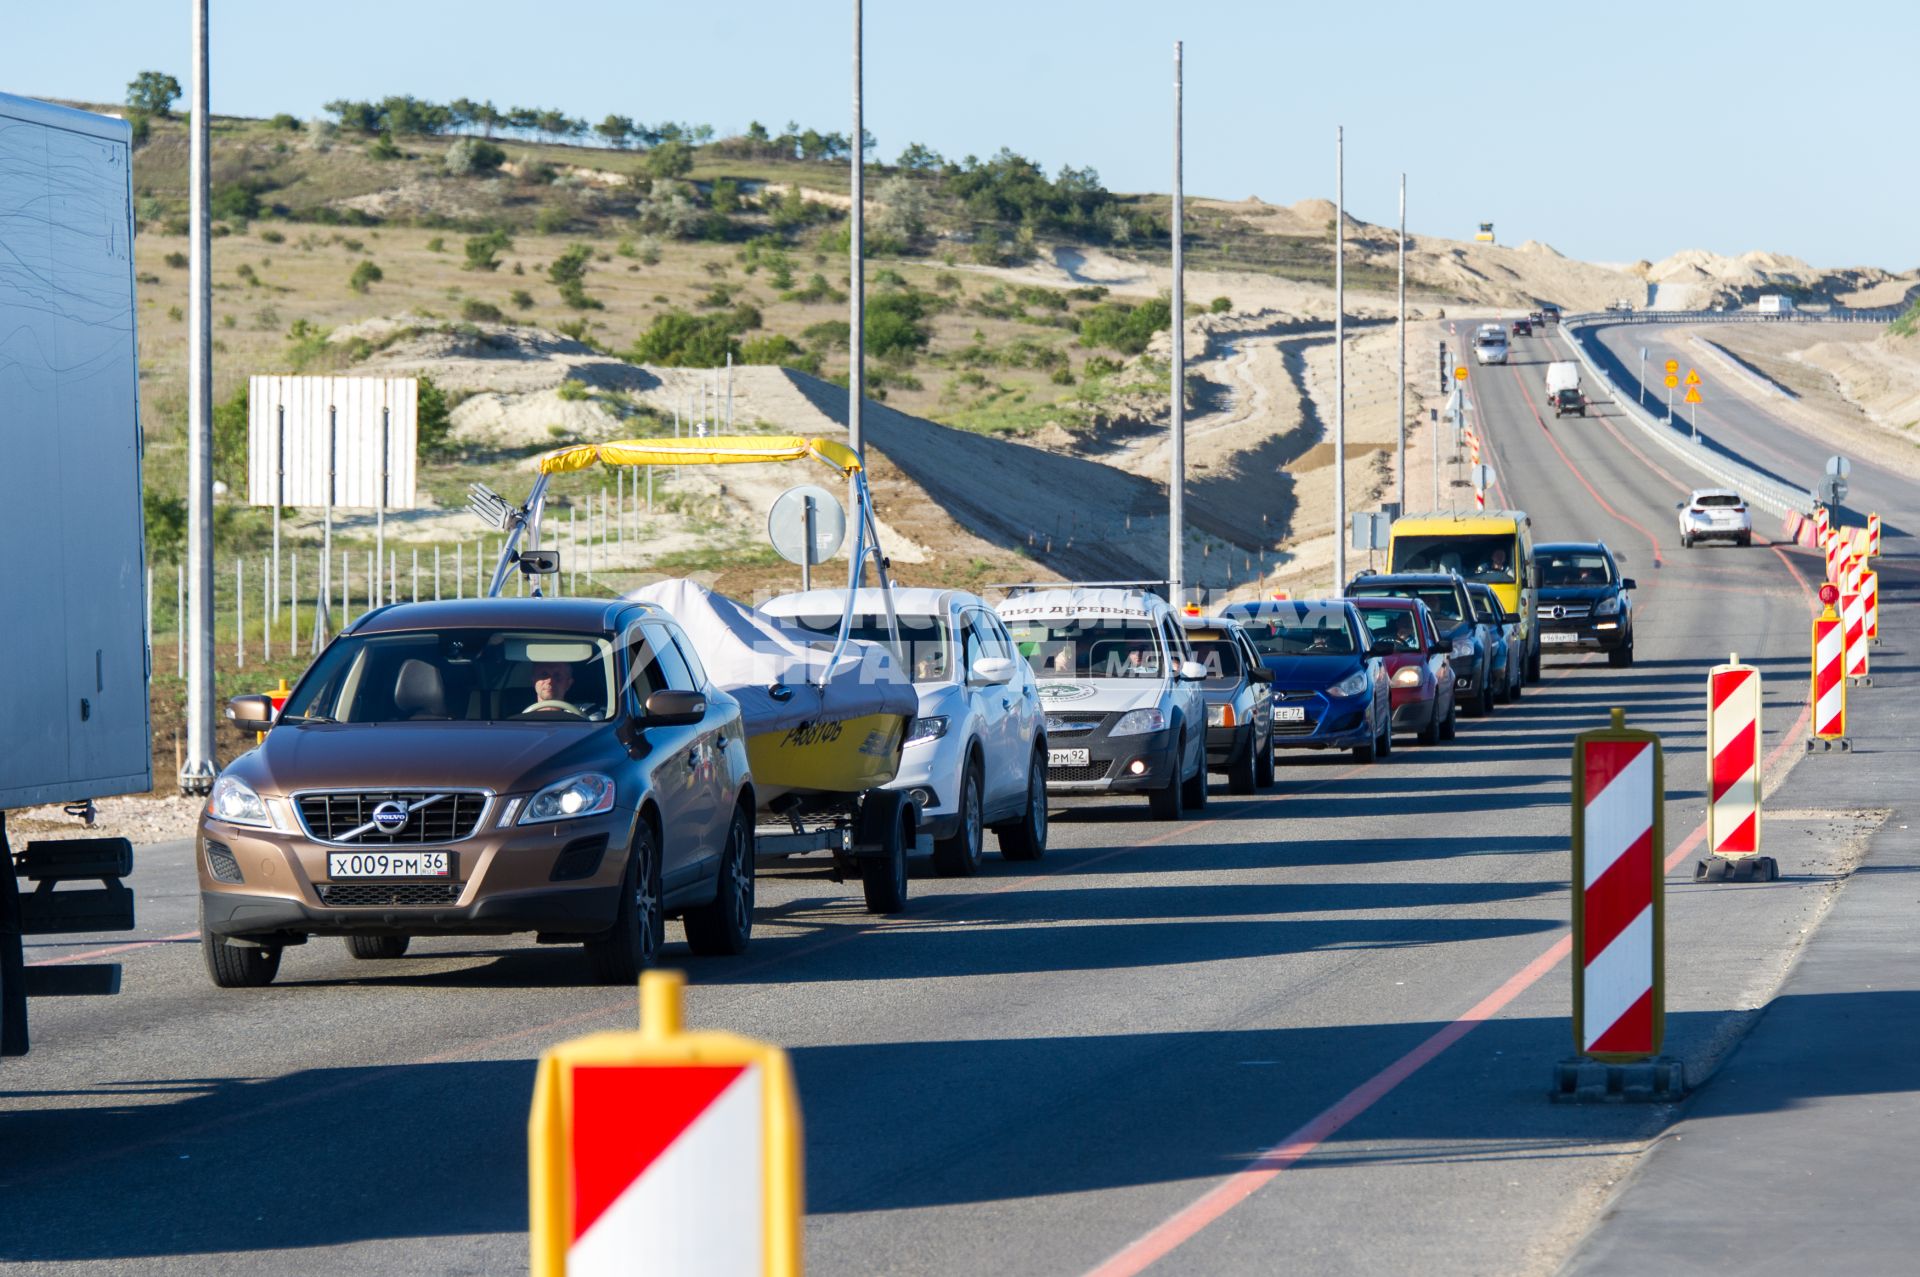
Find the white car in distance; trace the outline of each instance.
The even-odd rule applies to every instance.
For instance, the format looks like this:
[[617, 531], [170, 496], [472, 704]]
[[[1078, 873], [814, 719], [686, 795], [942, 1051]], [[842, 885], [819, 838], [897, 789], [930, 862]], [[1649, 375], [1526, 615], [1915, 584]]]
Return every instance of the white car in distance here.
[[[900, 770], [887, 788], [910, 792], [920, 810], [919, 829], [933, 837], [935, 870], [945, 876], [971, 876], [981, 868], [985, 831], [994, 830], [1003, 859], [1036, 861], [1044, 854], [1047, 838], [1045, 718], [1030, 665], [1018, 655], [1001, 619], [981, 597], [964, 591], [932, 588], [895, 588], [891, 596], [906, 668], [911, 670], [920, 705], [903, 750]], [[824, 589], [776, 597], [758, 610], [820, 635], [830, 645], [837, 634], [846, 596], [845, 589]], [[883, 591], [866, 587], [855, 594], [853, 638], [886, 643], [890, 634]]]
[[1753, 526], [1749, 506], [1736, 491], [1729, 489], [1699, 489], [1692, 492], [1688, 500], [1678, 505], [1678, 526], [1682, 545], [1688, 549], [1702, 540], [1723, 540], [1746, 546], [1751, 544]]

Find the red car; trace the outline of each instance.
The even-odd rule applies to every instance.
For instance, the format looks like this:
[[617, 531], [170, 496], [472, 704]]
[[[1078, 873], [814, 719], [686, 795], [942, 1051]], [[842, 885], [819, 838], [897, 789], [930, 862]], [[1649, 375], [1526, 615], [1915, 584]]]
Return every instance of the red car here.
[[1421, 600], [1389, 597], [1352, 598], [1373, 641], [1390, 640], [1394, 650], [1383, 658], [1390, 684], [1392, 732], [1416, 735], [1422, 744], [1436, 744], [1455, 735], [1457, 709], [1454, 677], [1450, 666], [1451, 643], [1439, 636], [1427, 605]]
[[1527, 318], [1514, 320], [1511, 326], [1511, 336], [1532, 336], [1533, 322]]

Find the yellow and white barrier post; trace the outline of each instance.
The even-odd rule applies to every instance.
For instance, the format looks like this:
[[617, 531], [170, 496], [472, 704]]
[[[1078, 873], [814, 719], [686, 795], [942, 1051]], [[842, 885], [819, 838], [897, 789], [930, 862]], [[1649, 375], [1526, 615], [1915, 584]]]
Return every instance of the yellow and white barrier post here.
[[1873, 559], [1881, 556], [1881, 526], [1880, 517], [1877, 512], [1870, 512], [1868, 516], [1867, 533], [1867, 556]]
[[1811, 633], [1812, 669], [1810, 700], [1811, 712], [1811, 732], [1805, 746], [1810, 753], [1814, 748], [1850, 750], [1847, 732], [1847, 683], [1844, 670], [1845, 647], [1843, 621], [1834, 608], [1840, 597], [1839, 588], [1828, 581], [1820, 587], [1819, 598], [1824, 610], [1813, 620]]
[[641, 1029], [598, 1033], [556, 1045], [541, 1056], [529, 1125], [531, 1274], [535, 1277], [579, 1277], [639, 1273], [674, 1277], [797, 1277], [801, 1272], [802, 1173], [800, 1116], [786, 1053], [777, 1047], [719, 1031], [681, 1030], [682, 975], [649, 970], [640, 981]]
[[1759, 855], [1761, 816], [1761, 781], [1760, 764], [1762, 685], [1760, 670], [1740, 662], [1734, 653], [1726, 664], [1712, 668], [1708, 677], [1707, 722], [1708, 812], [1707, 829], [1708, 860], [1696, 863], [1696, 881], [1756, 880], [1771, 881], [1779, 876], [1774, 858]]

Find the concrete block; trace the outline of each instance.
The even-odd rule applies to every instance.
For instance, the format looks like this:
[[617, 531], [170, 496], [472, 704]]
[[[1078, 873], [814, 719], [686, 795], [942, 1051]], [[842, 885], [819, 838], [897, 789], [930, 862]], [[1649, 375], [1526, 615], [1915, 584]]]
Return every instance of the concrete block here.
[[1562, 1060], [1556, 1064], [1550, 1099], [1560, 1103], [1614, 1103], [1637, 1102], [1672, 1103], [1684, 1098], [1687, 1092], [1684, 1063], [1676, 1058], [1661, 1056], [1648, 1060], [1624, 1063], [1609, 1063], [1578, 1057]]

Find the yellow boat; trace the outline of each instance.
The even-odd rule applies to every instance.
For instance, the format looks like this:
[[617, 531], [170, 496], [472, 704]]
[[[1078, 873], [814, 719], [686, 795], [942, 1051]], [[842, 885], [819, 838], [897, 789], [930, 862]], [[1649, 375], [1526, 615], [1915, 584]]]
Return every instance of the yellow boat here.
[[497, 594], [522, 556], [517, 549], [523, 531], [535, 542], [550, 478], [602, 465], [636, 467], [816, 461], [838, 470], [849, 485], [856, 516], [846, 609], [834, 646], [823, 663], [811, 642], [763, 615], [690, 582], [662, 582], [635, 595], [665, 607], [688, 632], [715, 682], [741, 701], [750, 767], [761, 807], [798, 797], [852, 795], [880, 788], [894, 779], [918, 698], [900, 662], [898, 640], [877, 661], [863, 644], [864, 658], [848, 651], [855, 595], [870, 559], [883, 591], [891, 592], [863, 468], [854, 451], [832, 440], [794, 436], [719, 436], [570, 445], [541, 456], [534, 488], [523, 506], [515, 508], [484, 490], [474, 496], [473, 508], [508, 534], [489, 594]]

